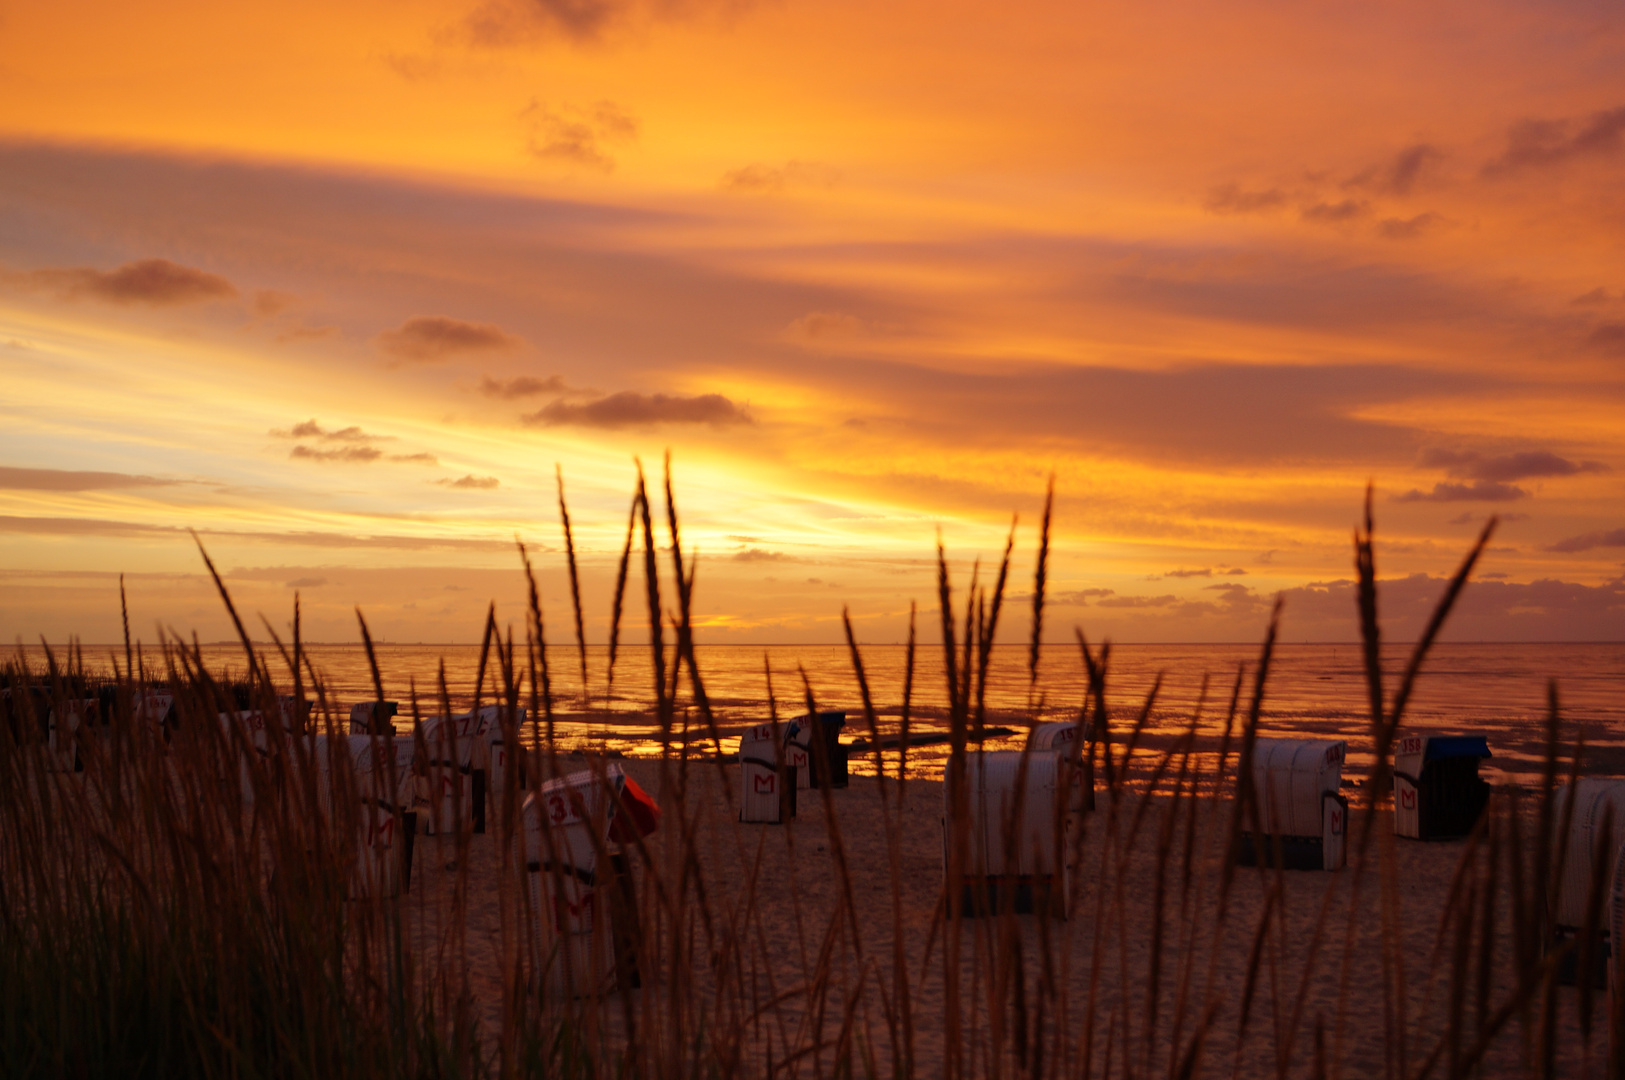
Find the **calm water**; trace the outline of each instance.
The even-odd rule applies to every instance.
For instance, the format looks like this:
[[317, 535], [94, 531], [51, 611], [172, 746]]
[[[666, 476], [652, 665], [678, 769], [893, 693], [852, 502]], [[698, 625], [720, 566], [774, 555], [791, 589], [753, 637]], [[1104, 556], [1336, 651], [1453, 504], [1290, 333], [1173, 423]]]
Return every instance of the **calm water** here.
[[[1543, 755], [1547, 680], [1558, 683], [1566, 742], [1584, 736], [1587, 771], [1625, 774], [1625, 644], [1439, 645], [1431, 655], [1407, 713], [1409, 730], [1485, 733], [1497, 757], [1487, 769], [1492, 778], [1527, 779]], [[1257, 651], [1252, 645], [1129, 645], [1112, 650], [1107, 698], [1116, 736], [1126, 736], [1159, 675], [1162, 681], [1140, 745], [1161, 750], [1190, 724], [1206, 677], [1210, 684], [1198, 724], [1197, 750], [1210, 766], [1221, 737], [1238, 666], [1247, 667], [1242, 713], [1251, 694]], [[769, 715], [768, 669], [780, 715], [803, 713], [809, 688], [819, 707], [848, 711], [849, 735], [865, 735], [858, 685], [847, 649], [833, 646], [699, 647], [703, 681], [721, 729], [723, 752], [734, 750], [740, 728]], [[1287, 645], [1279, 647], [1266, 689], [1262, 729], [1267, 733], [1342, 737], [1349, 741], [1348, 774], [1357, 777], [1370, 768], [1366, 694], [1359, 649], [1352, 645]], [[613, 696], [606, 696], [607, 648], [588, 649], [589, 695], [583, 696], [576, 651], [554, 646], [548, 655], [557, 713], [556, 736], [564, 745], [602, 747], [633, 755], [658, 755], [663, 747], [651, 719], [652, 663], [648, 646], [632, 646], [619, 654]], [[1072, 719], [1084, 696], [1086, 677], [1077, 647], [1045, 646], [1030, 709], [1026, 647], [995, 648], [986, 691], [989, 723], [1020, 727], [1031, 717]], [[454, 709], [472, 699], [479, 657], [476, 646], [382, 646], [377, 651], [385, 692], [407, 711], [415, 688], [424, 714], [438, 713], [440, 665]], [[371, 672], [361, 646], [318, 645], [310, 655], [341, 715], [356, 701], [373, 697]], [[907, 650], [900, 646], [869, 646], [861, 651], [883, 736], [897, 731], [902, 708]], [[946, 696], [941, 648], [919, 649], [910, 710], [913, 731], [945, 731]], [[911, 749], [907, 763], [910, 775], [934, 775], [946, 753], [944, 746]], [[204, 646], [205, 658], [215, 671], [243, 670], [239, 646]], [[1410, 651], [1395, 645], [1383, 657], [1390, 699]], [[692, 707], [678, 725], [690, 731], [696, 750], [716, 750]], [[86, 666], [105, 666], [108, 650], [87, 650]], [[866, 756], [853, 770], [872, 773], [873, 759]], [[685, 677], [679, 704], [692, 705]], [[1012, 739], [992, 739], [989, 748], [1016, 745]], [[288, 673], [278, 658], [270, 668], [280, 678]]]

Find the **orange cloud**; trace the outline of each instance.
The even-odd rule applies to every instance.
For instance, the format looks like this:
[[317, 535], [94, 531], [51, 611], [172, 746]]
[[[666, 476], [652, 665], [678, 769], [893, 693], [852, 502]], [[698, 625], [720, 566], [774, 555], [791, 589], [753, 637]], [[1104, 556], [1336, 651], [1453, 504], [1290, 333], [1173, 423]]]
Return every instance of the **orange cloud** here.
[[397, 362], [437, 362], [465, 355], [512, 351], [522, 346], [522, 340], [493, 325], [466, 321], [444, 316], [415, 316], [408, 319], [397, 329], [381, 333], [373, 340], [380, 351]]

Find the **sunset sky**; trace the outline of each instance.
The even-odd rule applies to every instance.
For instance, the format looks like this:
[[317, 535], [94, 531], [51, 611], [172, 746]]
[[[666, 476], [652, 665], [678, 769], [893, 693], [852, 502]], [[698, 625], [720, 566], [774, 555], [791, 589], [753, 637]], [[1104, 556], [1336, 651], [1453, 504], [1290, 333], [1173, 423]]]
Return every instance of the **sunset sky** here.
[[687, 548], [698, 551], [702, 642], [835, 642], [844, 603], [869, 641], [900, 639], [911, 599], [934, 605], [933, 553], [939, 529], [962, 587], [975, 556], [995, 562], [1016, 513], [1018, 593], [1028, 591], [1045, 481], [1056, 475], [1052, 634], [1138, 641], [1253, 641], [1280, 591], [1290, 640], [1353, 637], [1350, 534], [1372, 481], [1390, 636], [1408, 638], [1489, 514], [1503, 520], [1453, 635], [1474, 640], [1625, 640], [1625, 13], [1616, 2], [1092, 4], [807, 0], [365, 0], [348, 3], [0, 1], [0, 632], [9, 640], [119, 639], [118, 574], [126, 574], [133, 631], [150, 640], [160, 624], [216, 640], [229, 632], [188, 530], [197, 531], [244, 608], [282, 627], [299, 592], [311, 639], [354, 640], [357, 604], [383, 639], [477, 641], [486, 603], [517, 622], [522, 594], [515, 535], [534, 548], [552, 627], [568, 624], [554, 467], [562, 467], [582, 556], [591, 633], [601, 640], [638, 457], [656, 485], [669, 448]]

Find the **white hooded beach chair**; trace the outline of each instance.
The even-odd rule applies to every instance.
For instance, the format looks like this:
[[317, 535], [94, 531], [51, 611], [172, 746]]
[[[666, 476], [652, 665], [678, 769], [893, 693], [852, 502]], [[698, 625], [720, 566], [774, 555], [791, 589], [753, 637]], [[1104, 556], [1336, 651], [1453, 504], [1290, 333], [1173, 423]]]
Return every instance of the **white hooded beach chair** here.
[[244, 806], [253, 806], [254, 794], [252, 779], [252, 755], [262, 760], [269, 754], [269, 739], [265, 717], [259, 710], [242, 710], [218, 713], [218, 717], [226, 743], [227, 753], [233, 755], [238, 764], [238, 780], [241, 800]]
[[498, 727], [498, 706], [487, 706], [479, 710], [448, 717], [431, 717], [421, 722], [420, 731], [428, 751], [427, 769], [422, 791], [426, 812], [419, 819], [420, 828], [430, 835], [452, 832], [458, 822], [480, 834], [486, 832], [486, 815], [490, 732]]
[[616, 764], [608, 764], [601, 770], [584, 770], [548, 781], [526, 798], [522, 810], [536, 969], [541, 989], [548, 994], [567, 997], [588, 996], [637, 985], [636, 906], [629, 863], [620, 847], [656, 830], [660, 812], [652, 799]]
[[1009, 909], [1019, 913], [1045, 912], [1064, 919], [1067, 915], [1072, 836], [1081, 823], [1081, 788], [1072, 781], [1073, 769], [1061, 753], [1054, 751], [974, 751], [965, 756], [966, 835], [958, 883], [951, 880], [955, 837], [954, 791], [946, 768], [944, 774], [943, 853], [945, 881], [950, 889], [958, 888], [960, 911], [974, 915]]
[[311, 738], [311, 751], [318, 773], [318, 798], [331, 820], [340, 820], [342, 808], [333, 801], [351, 795], [338, 771], [346, 761], [353, 780], [358, 818], [355, 865], [349, 883], [350, 896], [354, 899], [392, 897], [409, 890], [416, 814], [411, 808], [415, 788], [413, 770], [416, 748], [413, 739], [360, 735], [316, 735]]
[[749, 728], [741, 737], [739, 753], [741, 784], [740, 821], [747, 823], [785, 824], [796, 816], [798, 779], [795, 767], [789, 764], [788, 748], [778, 736], [778, 724], [766, 723]]
[[1259, 738], [1255, 740], [1251, 773], [1258, 806], [1260, 834], [1254, 835], [1252, 818], [1244, 817], [1240, 860], [1244, 865], [1271, 864], [1278, 849], [1285, 869], [1339, 870], [1345, 864], [1348, 802], [1340, 793], [1342, 765], [1346, 755], [1345, 740]]
[[173, 721], [175, 696], [169, 693], [143, 689], [136, 689], [132, 695], [132, 715], [138, 725], [145, 726], [166, 740], [169, 738], [169, 728]]
[[349, 735], [366, 735], [375, 734], [389, 736], [394, 734], [394, 726], [390, 721], [398, 714], [398, 703], [391, 701], [371, 701], [357, 703], [352, 706], [349, 717]]
[[1479, 778], [1479, 762], [1492, 756], [1484, 736], [1432, 736], [1410, 735], [1398, 740], [1394, 754], [1394, 832], [1399, 836], [1424, 840], [1455, 839], [1470, 835], [1485, 807], [1490, 793], [1489, 785]]
[[[1550, 926], [1549, 945], [1554, 946], [1575, 938], [1583, 927], [1595, 875], [1604, 875], [1605, 884], [1612, 883], [1620, 848], [1625, 845], [1625, 778], [1580, 777], [1571, 785], [1563, 785], [1554, 793], [1552, 827], [1561, 831], [1566, 816], [1570, 822], [1568, 835], [1554, 837], [1553, 867], [1556, 871], [1556, 852], [1561, 851], [1563, 866], [1549, 897], [1548, 921]], [[1576, 975], [1575, 964], [1565, 963], [1560, 972], [1561, 981], [1571, 985]], [[1613, 937], [1607, 933], [1600, 945], [1604, 957], [1611, 951]], [[1592, 965], [1601, 978], [1602, 963]], [[1607, 931], [1609, 925], [1605, 917], [1602, 930]]]
[[[502, 723], [502, 707], [492, 706], [490, 718], [476, 741], [475, 764], [480, 763], [483, 755], [483, 767], [485, 771], [485, 787], [491, 812], [499, 811], [507, 782], [508, 762], [511, 754], [518, 755], [516, 773], [521, 789], [524, 784], [523, 753], [519, 747], [510, 747], [505, 739]], [[527, 709], [519, 706], [514, 713], [516, 737], [527, 720]]]
[[1053, 721], [1034, 725], [1029, 745], [1032, 750], [1045, 750], [1060, 753], [1065, 761], [1075, 770], [1071, 780], [1082, 789], [1078, 792], [1081, 809], [1092, 812], [1095, 808], [1093, 760], [1084, 752], [1091, 726], [1073, 721]]
[[79, 732], [98, 723], [101, 717], [101, 704], [98, 698], [62, 700], [51, 707], [47, 720], [47, 748], [50, 767], [53, 771], [70, 772], [84, 771], [79, 752]]

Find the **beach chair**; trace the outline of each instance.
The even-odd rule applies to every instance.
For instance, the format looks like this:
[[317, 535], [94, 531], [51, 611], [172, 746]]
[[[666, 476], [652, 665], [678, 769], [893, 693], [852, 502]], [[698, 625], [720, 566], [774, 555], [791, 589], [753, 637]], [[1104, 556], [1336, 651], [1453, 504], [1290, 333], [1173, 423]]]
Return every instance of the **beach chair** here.
[[1054, 721], [1037, 724], [1033, 727], [1029, 749], [1058, 751], [1075, 770], [1072, 779], [1081, 789], [1078, 793], [1082, 810], [1091, 811], [1095, 810], [1094, 766], [1093, 757], [1084, 751], [1093, 727], [1087, 722], [1081, 724], [1075, 721]]
[[233, 712], [222, 712], [217, 715], [226, 741], [226, 750], [238, 763], [238, 785], [241, 802], [246, 807], [252, 807], [255, 799], [252, 777], [252, 754], [262, 760], [268, 756], [270, 747], [265, 716], [259, 710], [241, 710]]
[[785, 824], [796, 816], [797, 775], [795, 766], [789, 764], [785, 744], [777, 736], [777, 724], [765, 723], [750, 728], [741, 737], [739, 754], [741, 782], [741, 798], [739, 820], [746, 823]]
[[[416, 812], [410, 808], [414, 794], [413, 771], [416, 749], [413, 739], [362, 735], [316, 735], [311, 737], [311, 756], [317, 769], [319, 803], [331, 821], [341, 821], [348, 808], [339, 801], [354, 797], [357, 825], [355, 858], [347, 885], [351, 899], [388, 898], [409, 891], [416, 829]], [[353, 789], [339, 771], [347, 767], [353, 780]]]
[[973, 751], [965, 756], [966, 833], [958, 883], [951, 880], [955, 835], [954, 791], [946, 768], [944, 774], [943, 859], [946, 885], [958, 889], [960, 910], [967, 915], [982, 915], [1010, 909], [1019, 914], [1040, 913], [1067, 918], [1072, 831], [1081, 826], [1082, 809], [1078, 786], [1069, 779], [1073, 770], [1061, 752], [1047, 751]]
[[175, 717], [175, 695], [164, 692], [137, 688], [132, 694], [131, 713], [138, 725], [146, 725], [156, 734], [168, 742]]
[[522, 810], [534, 957], [539, 986], [544, 994], [566, 997], [590, 996], [639, 985], [637, 958], [637, 910], [630, 863], [622, 848], [657, 829], [660, 811], [651, 798], [613, 762], [602, 768], [577, 772], [551, 780], [526, 797]]
[[[1565, 816], [1571, 820], [1567, 836], [1553, 836], [1553, 850], [1562, 852], [1562, 869], [1549, 895], [1547, 944], [1550, 949], [1578, 937], [1585, 922], [1593, 881], [1602, 874], [1606, 883], [1612, 880], [1620, 847], [1625, 844], [1625, 778], [1582, 777], [1554, 792], [1552, 823], [1554, 830], [1562, 829]], [[1613, 939], [1605, 920], [1595, 960], [1592, 965], [1596, 988], [1602, 988]], [[1579, 969], [1572, 955], [1559, 969], [1559, 980], [1565, 985], [1574, 985]]]
[[791, 762], [797, 769], [797, 786], [804, 789], [824, 786], [826, 779], [830, 788], [848, 787], [848, 748], [840, 743], [839, 734], [844, 727], [846, 714], [838, 711], [822, 711], [814, 716], [810, 714], [793, 718], [787, 729], [788, 744], [792, 749]]
[[1394, 753], [1394, 833], [1399, 836], [1423, 840], [1458, 839], [1471, 833], [1487, 804], [1491, 786], [1479, 778], [1479, 763], [1492, 755], [1483, 736], [1428, 736], [1410, 735], [1399, 740]]
[[479, 710], [448, 717], [432, 717], [423, 721], [419, 728], [428, 752], [425, 777], [421, 788], [424, 812], [420, 814], [419, 825], [428, 836], [452, 832], [459, 821], [480, 835], [486, 831], [486, 816], [488, 771], [475, 750], [487, 747], [489, 730], [497, 723], [497, 706], [489, 706]]
[[398, 714], [398, 703], [391, 701], [372, 701], [353, 704], [349, 717], [349, 735], [378, 735], [389, 737], [395, 735], [394, 726], [390, 721]]
[[280, 720], [285, 731], [291, 735], [303, 734], [307, 731], [311, 709], [315, 706], [313, 701], [296, 699], [293, 695], [279, 695], [277, 699]]
[[84, 768], [79, 745], [82, 730], [87, 730], [101, 720], [101, 703], [98, 698], [61, 700], [50, 707], [47, 717], [47, 740], [48, 760], [51, 771], [68, 772], [82, 772]]
[[1239, 858], [1242, 865], [1272, 865], [1278, 851], [1285, 869], [1339, 870], [1345, 864], [1348, 802], [1340, 793], [1342, 765], [1346, 755], [1345, 740], [1258, 738], [1255, 742], [1251, 764], [1259, 817], [1260, 835], [1252, 833], [1253, 819], [1244, 816]]
[[[522, 790], [525, 784], [524, 757], [521, 747], [508, 745], [503, 732], [501, 707], [492, 707], [492, 718], [482, 736], [476, 743], [475, 761], [480, 762], [482, 748], [485, 773], [485, 786], [490, 813], [499, 815], [507, 780], [509, 755], [517, 754], [516, 778]], [[515, 712], [515, 734], [521, 731], [527, 719], [527, 709], [519, 706]]]

